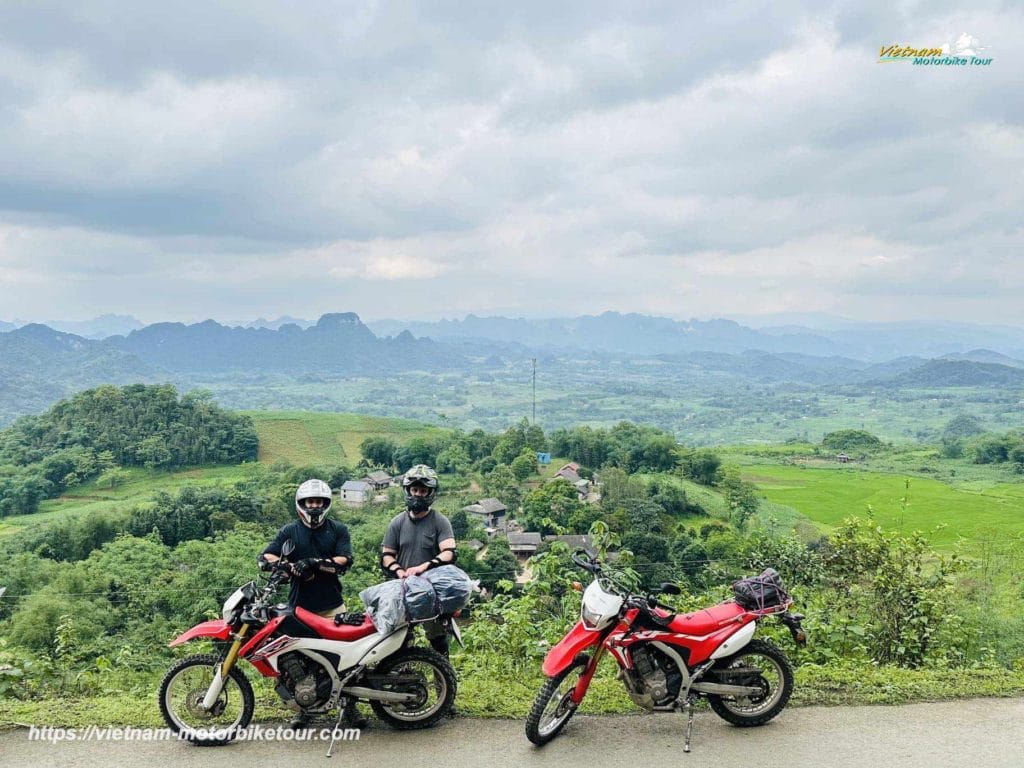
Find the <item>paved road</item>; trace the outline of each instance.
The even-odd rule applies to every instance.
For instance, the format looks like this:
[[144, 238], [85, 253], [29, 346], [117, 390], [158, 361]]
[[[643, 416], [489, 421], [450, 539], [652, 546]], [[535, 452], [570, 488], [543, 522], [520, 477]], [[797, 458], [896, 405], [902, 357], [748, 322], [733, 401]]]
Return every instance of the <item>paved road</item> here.
[[673, 714], [612, 717], [578, 717], [547, 747], [537, 750], [526, 741], [521, 721], [457, 719], [425, 732], [397, 733], [375, 723], [358, 742], [339, 743], [330, 762], [324, 758], [326, 743], [236, 743], [224, 748], [200, 748], [178, 743], [81, 742], [53, 744], [29, 740], [27, 729], [0, 733], [0, 765], [9, 768], [112, 766], [119, 768], [206, 768], [221, 761], [233, 765], [339, 765], [370, 768], [397, 766], [576, 768], [638, 768], [639, 760], [650, 766], [792, 768], [807, 766], [834, 768], [955, 768], [1021, 768], [1024, 764], [1024, 699], [974, 700], [957, 703], [922, 704], [892, 707], [793, 708], [763, 728], [741, 729], [729, 726], [705, 709], [696, 716], [693, 752], [682, 754], [683, 717]]

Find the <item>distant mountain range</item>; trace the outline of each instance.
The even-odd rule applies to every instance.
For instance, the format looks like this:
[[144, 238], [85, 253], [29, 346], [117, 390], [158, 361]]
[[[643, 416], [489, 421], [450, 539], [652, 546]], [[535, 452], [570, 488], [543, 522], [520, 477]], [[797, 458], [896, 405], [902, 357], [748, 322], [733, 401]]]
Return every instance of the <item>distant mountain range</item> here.
[[145, 363], [136, 356], [108, 346], [102, 342], [56, 331], [44, 325], [31, 324], [0, 334], [0, 425], [19, 415], [41, 411], [57, 400], [76, 391], [106, 383], [150, 382], [169, 379], [169, 375]]
[[125, 315], [106, 314], [89, 320], [48, 320], [41, 323], [34, 323], [16, 320], [12, 322], [0, 321], [0, 333], [13, 330], [16, 328], [34, 324], [44, 325], [52, 329], [90, 339], [100, 340], [116, 334], [125, 334], [144, 326], [136, 317]]
[[675, 354], [700, 351], [739, 353], [749, 350], [829, 357], [843, 357], [870, 362], [882, 362], [903, 356], [936, 357], [984, 348], [1012, 358], [1024, 358], [1024, 328], [947, 323], [856, 323], [841, 320], [828, 327], [811, 327], [800, 325], [768, 326], [757, 330], [731, 320], [681, 321], [644, 315], [607, 312], [600, 315], [558, 319], [526, 319], [469, 315], [463, 319], [431, 322], [384, 320], [368, 323], [377, 334], [391, 335], [407, 330], [419, 337], [426, 336], [437, 340], [488, 341], [517, 344], [539, 349], [563, 350], [571, 348], [627, 354]]

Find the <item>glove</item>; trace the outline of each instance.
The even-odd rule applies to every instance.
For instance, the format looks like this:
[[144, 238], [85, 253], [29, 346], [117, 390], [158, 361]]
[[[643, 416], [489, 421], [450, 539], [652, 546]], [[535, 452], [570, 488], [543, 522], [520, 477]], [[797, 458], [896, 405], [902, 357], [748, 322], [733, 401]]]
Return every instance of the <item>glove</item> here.
[[306, 558], [291, 564], [290, 570], [293, 575], [303, 581], [310, 581], [315, 577], [316, 565], [316, 558]]

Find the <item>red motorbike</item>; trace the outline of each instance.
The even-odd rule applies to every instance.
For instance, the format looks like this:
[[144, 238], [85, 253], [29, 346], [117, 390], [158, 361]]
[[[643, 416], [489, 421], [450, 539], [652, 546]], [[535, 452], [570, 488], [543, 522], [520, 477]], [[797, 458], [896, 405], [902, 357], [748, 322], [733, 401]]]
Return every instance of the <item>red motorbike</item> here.
[[[200, 638], [222, 642], [222, 653], [191, 655], [175, 663], [165, 675], [159, 691], [159, 707], [169, 728], [191, 742], [211, 745], [228, 743], [250, 724], [255, 704], [252, 686], [235, 662], [248, 660], [262, 676], [275, 679], [277, 692], [289, 707], [311, 714], [324, 714], [336, 708], [342, 711], [347, 701], [368, 701], [377, 716], [397, 730], [424, 728], [443, 718], [452, 707], [456, 691], [456, 676], [448, 660], [433, 650], [411, 645], [413, 627], [406, 622], [387, 635], [378, 632], [367, 615], [349, 614], [327, 619], [296, 606], [273, 603], [277, 587], [288, 579], [287, 559], [294, 546], [288, 540], [282, 550], [282, 557], [263, 587], [252, 581], [237, 589], [223, 605], [222, 618], [203, 622], [171, 641], [171, 647]], [[454, 620], [447, 627], [460, 640]]]
[[662, 583], [654, 595], [633, 595], [621, 579], [585, 553], [577, 552], [572, 561], [595, 577], [583, 593], [581, 620], [547, 655], [542, 668], [547, 678], [537, 696], [526, 721], [526, 736], [537, 746], [546, 744], [564, 728], [584, 698], [602, 655], [607, 651], [618, 664], [620, 677], [634, 703], [651, 712], [685, 711], [688, 715], [684, 752], [690, 752], [694, 703], [705, 696], [714, 712], [728, 722], [741, 727], [763, 726], [785, 708], [793, 689], [793, 670], [785, 654], [770, 641], [753, 638], [759, 621], [773, 615], [787, 626], [797, 644], [807, 641], [801, 623], [803, 616], [789, 612], [792, 601], [779, 581], [770, 591], [772, 599], [755, 600], [756, 605], [729, 601], [689, 614], [676, 614], [658, 601], [655, 594], [680, 594], [678, 586]]

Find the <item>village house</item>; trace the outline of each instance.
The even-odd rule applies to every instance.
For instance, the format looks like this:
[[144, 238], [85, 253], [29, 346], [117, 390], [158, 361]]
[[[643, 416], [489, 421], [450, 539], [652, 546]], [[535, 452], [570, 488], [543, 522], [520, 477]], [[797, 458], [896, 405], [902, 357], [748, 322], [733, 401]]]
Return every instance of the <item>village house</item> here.
[[362, 481], [370, 485], [374, 491], [381, 491], [386, 489], [391, 485], [392, 479], [388, 473], [381, 470], [377, 470], [368, 474]]
[[564, 544], [572, 551], [585, 550], [590, 556], [596, 556], [598, 553], [593, 543], [592, 537], [588, 535], [583, 535], [572, 534], [568, 535], [547, 535], [542, 538], [545, 543], [560, 542]]
[[580, 468], [578, 464], [574, 462], [569, 462], [556, 471], [553, 477], [565, 479], [571, 483], [575, 484], [581, 479], [578, 473]]
[[519, 560], [526, 560], [534, 555], [542, 542], [541, 534], [536, 532], [526, 532], [524, 533], [511, 533], [507, 534], [507, 538], [510, 550]]
[[463, 507], [463, 511], [473, 515], [480, 519], [485, 528], [490, 529], [503, 529], [505, 526], [505, 522], [507, 511], [507, 506], [495, 498], [486, 498], [480, 500], [474, 504]]
[[360, 480], [349, 480], [342, 485], [340, 491], [340, 499], [342, 503], [353, 505], [360, 505], [369, 501], [374, 493], [372, 486], [367, 482]]

